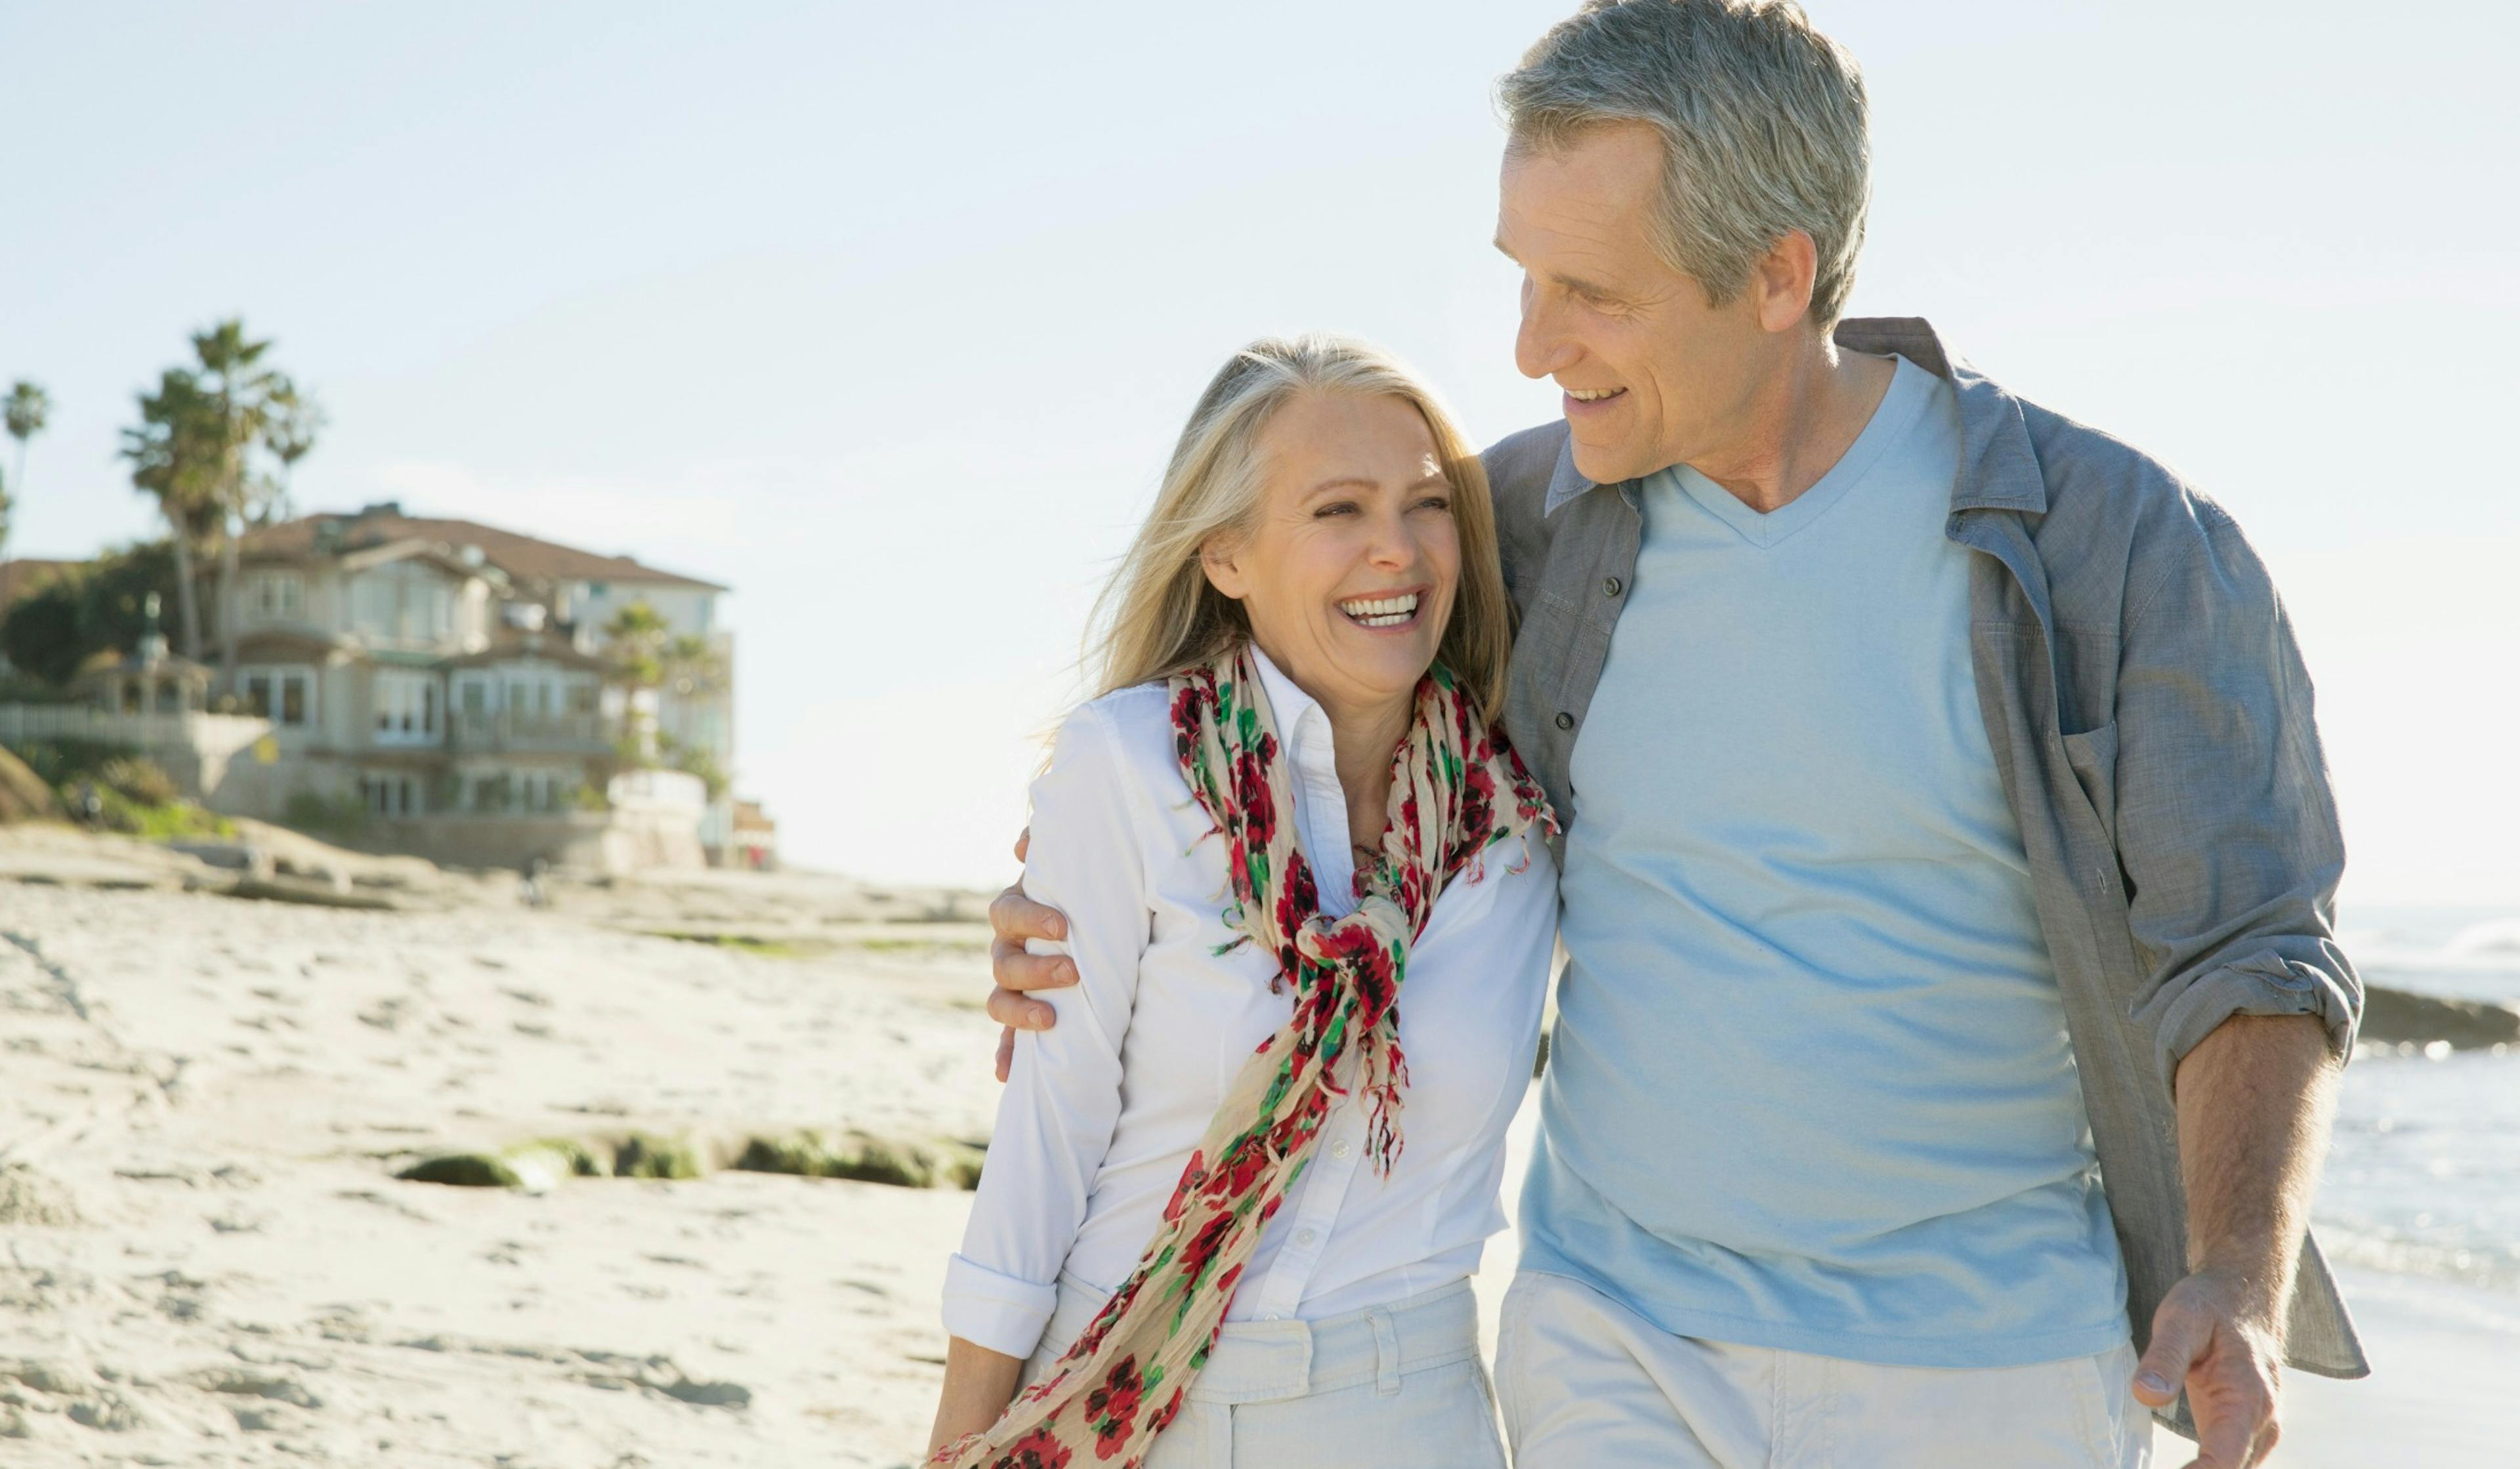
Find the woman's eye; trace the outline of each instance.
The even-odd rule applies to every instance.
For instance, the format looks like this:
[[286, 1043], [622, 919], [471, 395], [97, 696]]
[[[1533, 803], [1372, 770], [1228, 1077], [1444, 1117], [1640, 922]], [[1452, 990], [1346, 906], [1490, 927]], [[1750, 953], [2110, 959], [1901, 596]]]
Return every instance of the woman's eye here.
[[1334, 502], [1318, 508], [1315, 512], [1317, 518], [1339, 514], [1353, 513], [1356, 508], [1352, 502]]
[[1452, 511], [1452, 499], [1447, 496], [1438, 495], [1427, 497], [1419, 502], [1419, 508], [1429, 509], [1448, 513]]

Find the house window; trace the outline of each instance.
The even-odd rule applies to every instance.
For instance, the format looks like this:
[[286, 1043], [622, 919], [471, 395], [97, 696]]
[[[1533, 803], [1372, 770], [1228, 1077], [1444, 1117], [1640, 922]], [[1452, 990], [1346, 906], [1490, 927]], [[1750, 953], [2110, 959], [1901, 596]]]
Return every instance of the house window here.
[[245, 698], [250, 713], [286, 727], [303, 727], [309, 722], [313, 699], [315, 670], [303, 667], [249, 665], [241, 670]]
[[363, 572], [350, 584], [354, 629], [375, 639], [432, 642], [451, 636], [455, 627], [456, 588], [426, 568], [397, 563]]
[[375, 815], [388, 817], [407, 817], [426, 812], [426, 795], [419, 787], [419, 781], [409, 775], [384, 775], [371, 774], [360, 777], [361, 799], [366, 808]]
[[375, 735], [379, 743], [414, 744], [434, 742], [438, 733], [438, 712], [434, 679], [429, 675], [382, 669], [375, 678]]
[[273, 620], [292, 618], [300, 614], [303, 604], [303, 579], [295, 572], [265, 572], [256, 574], [250, 581], [248, 594], [252, 610], [258, 619]]

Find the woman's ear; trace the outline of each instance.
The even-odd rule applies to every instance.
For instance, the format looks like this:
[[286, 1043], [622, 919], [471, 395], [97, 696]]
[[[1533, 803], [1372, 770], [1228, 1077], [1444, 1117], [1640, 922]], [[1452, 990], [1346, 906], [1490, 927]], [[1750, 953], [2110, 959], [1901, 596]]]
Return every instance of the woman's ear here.
[[1202, 548], [1200, 555], [1201, 567], [1210, 585], [1229, 600], [1241, 601], [1247, 589], [1247, 582], [1236, 558], [1234, 547], [1220, 538]]

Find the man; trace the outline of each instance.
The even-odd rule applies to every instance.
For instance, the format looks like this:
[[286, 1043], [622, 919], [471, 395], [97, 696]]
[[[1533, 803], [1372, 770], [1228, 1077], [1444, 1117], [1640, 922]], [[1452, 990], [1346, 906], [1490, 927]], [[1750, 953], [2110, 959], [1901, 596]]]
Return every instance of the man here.
[[[1869, 180], [1864, 89], [1855, 64], [1785, 0], [1597, 0], [1547, 34], [1502, 87], [1509, 126], [1497, 243], [1525, 272], [1517, 366], [1564, 388], [1564, 421], [1509, 437], [1486, 455], [1520, 628], [1506, 725], [1564, 818], [1561, 935], [1568, 954], [1522, 1223], [1526, 1250], [1501, 1324], [1498, 1390], [1518, 1464], [2136, 1465], [2148, 1452], [2144, 1406], [2199, 1436], [2201, 1464], [2239, 1469], [2275, 1444], [2280, 1363], [2352, 1377], [2366, 1365], [2304, 1223], [2362, 986], [2330, 935], [2342, 850], [2299, 654], [2265, 570], [2226, 513], [2131, 448], [2013, 396], [1955, 359], [1922, 321], [1838, 321], [1862, 239]], [[1057, 921], [1012, 889], [997, 903], [996, 1018], [1039, 1026], [1048, 1008], [1014, 992], [1065, 982], [1064, 963], [1020, 952]]]

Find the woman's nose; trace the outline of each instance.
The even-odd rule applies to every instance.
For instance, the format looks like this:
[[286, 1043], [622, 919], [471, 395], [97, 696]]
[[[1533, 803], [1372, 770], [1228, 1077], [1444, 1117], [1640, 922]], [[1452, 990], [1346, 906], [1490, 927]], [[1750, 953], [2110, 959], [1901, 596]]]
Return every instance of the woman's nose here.
[[1404, 516], [1397, 512], [1378, 516], [1374, 523], [1374, 533], [1367, 549], [1369, 560], [1379, 568], [1402, 569], [1413, 565], [1418, 560], [1420, 553], [1417, 538]]

